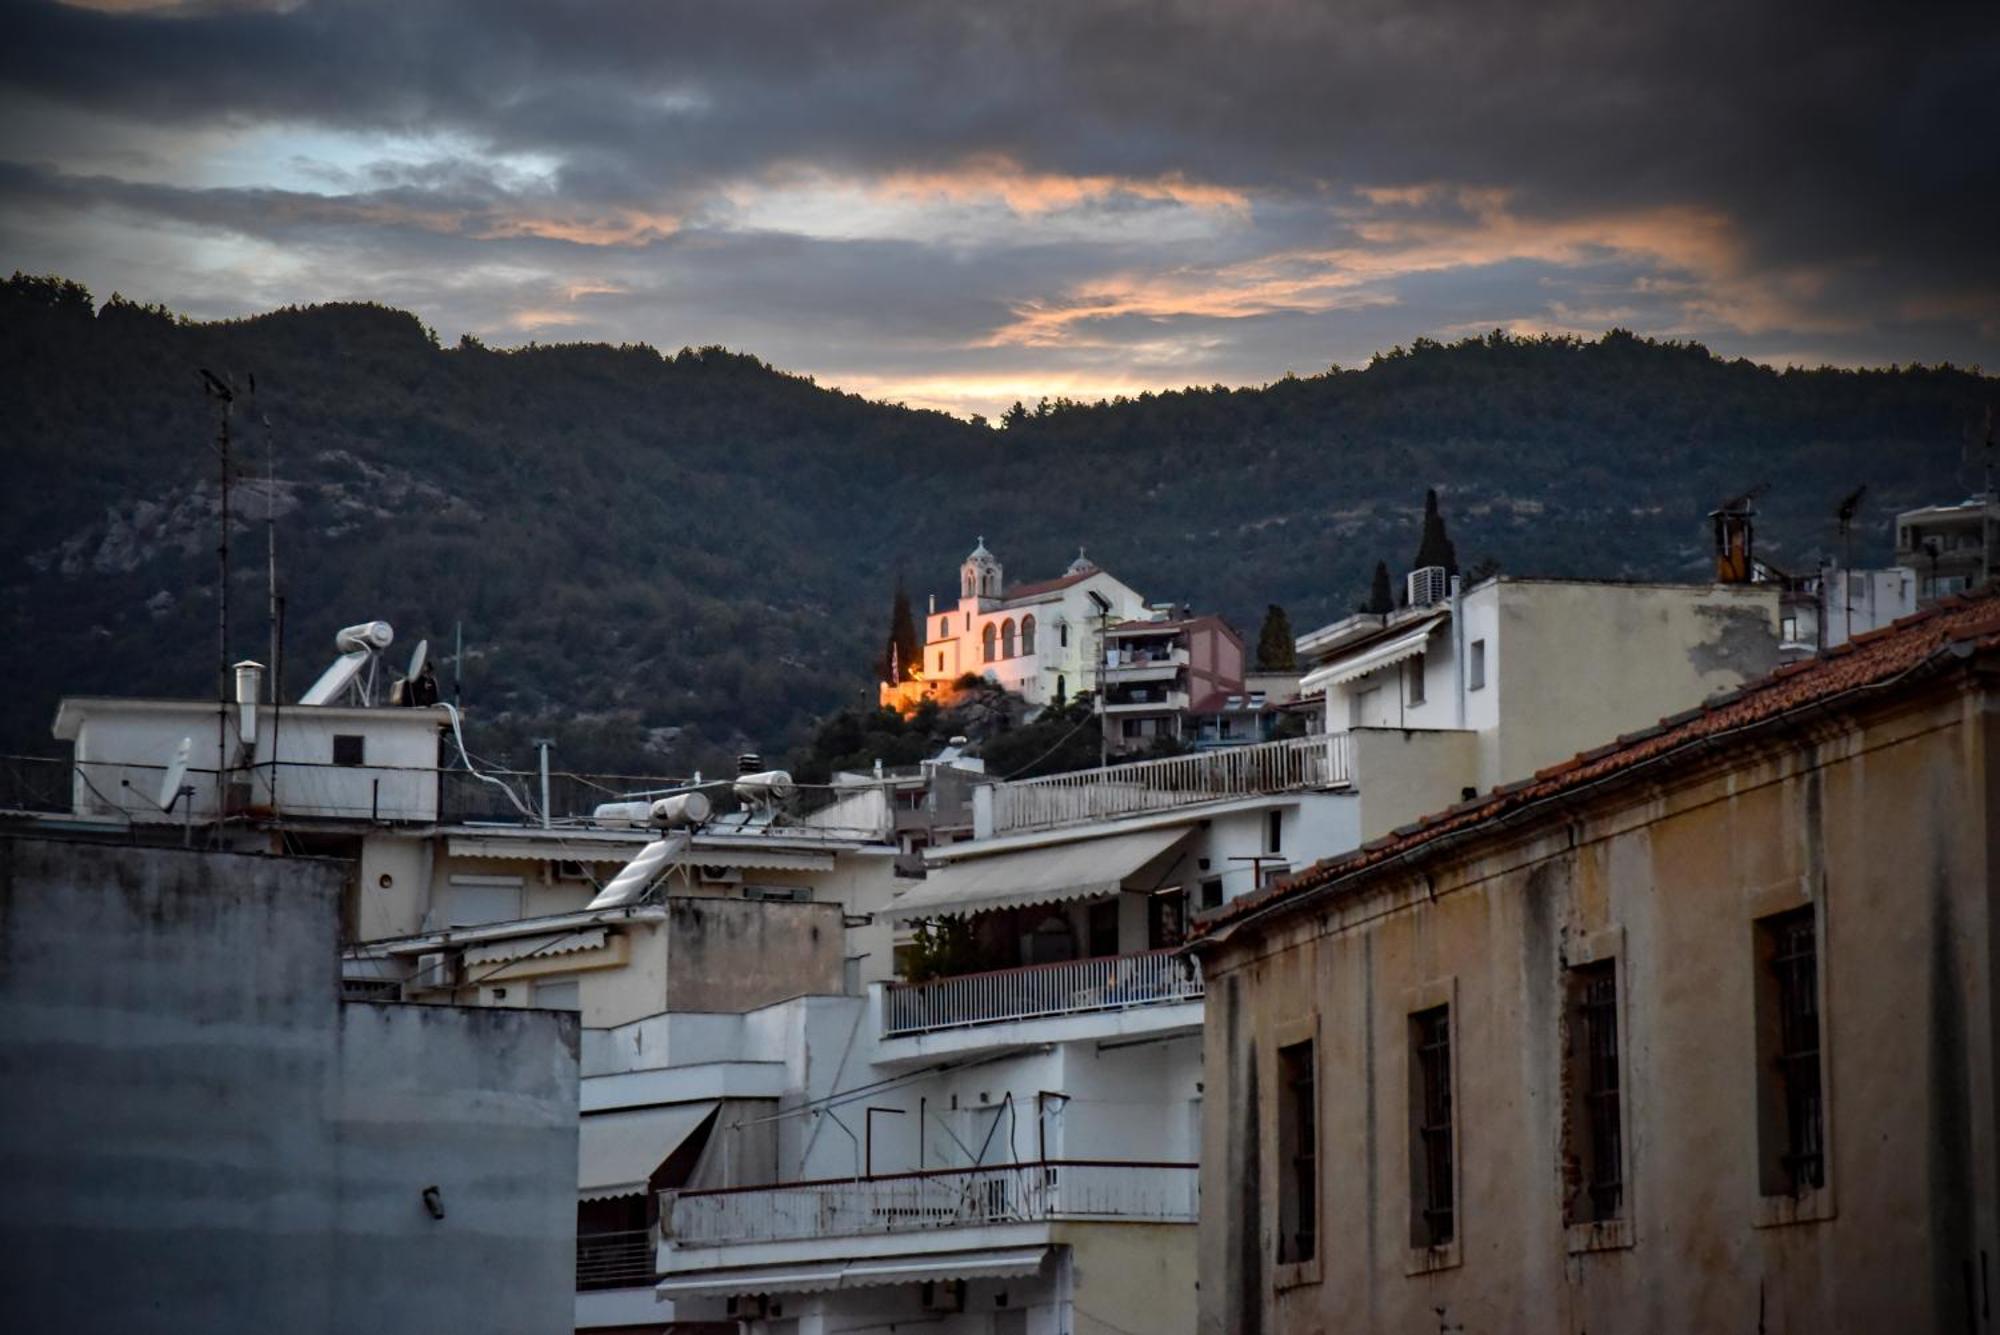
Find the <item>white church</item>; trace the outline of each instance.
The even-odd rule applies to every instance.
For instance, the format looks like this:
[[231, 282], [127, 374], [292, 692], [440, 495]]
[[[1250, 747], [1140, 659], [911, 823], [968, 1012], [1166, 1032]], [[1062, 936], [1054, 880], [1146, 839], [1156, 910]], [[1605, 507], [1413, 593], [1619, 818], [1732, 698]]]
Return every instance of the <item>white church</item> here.
[[942, 611], [934, 594], [924, 619], [924, 647], [916, 681], [899, 688], [883, 685], [883, 704], [894, 704], [930, 693], [968, 673], [986, 678], [1040, 706], [1098, 688], [1104, 631], [1125, 621], [1150, 619], [1160, 614], [1135, 590], [1096, 565], [1081, 552], [1060, 578], [1005, 588], [1002, 565], [981, 539], [961, 565], [957, 607]]

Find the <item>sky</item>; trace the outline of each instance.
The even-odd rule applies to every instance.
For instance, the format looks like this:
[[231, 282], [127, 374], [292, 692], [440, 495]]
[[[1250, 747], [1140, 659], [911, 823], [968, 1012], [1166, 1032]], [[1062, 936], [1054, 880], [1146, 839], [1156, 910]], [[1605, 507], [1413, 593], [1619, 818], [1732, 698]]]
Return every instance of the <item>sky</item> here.
[[728, 346], [865, 396], [992, 417], [1015, 399], [1108, 397], [1191, 384], [1252, 384], [1364, 362], [1394, 345], [1502, 330], [1596, 336], [1614, 326], [1776, 364], [2000, 363], [2000, 21], [1987, 4], [1375, 0], [1323, 3], [1132, 0], [729, 0], [572, 3], [567, 0], [0, 0], [0, 270], [51, 273], [208, 319], [325, 300], [371, 300], [413, 311], [449, 343], [468, 332], [496, 346], [587, 340]]

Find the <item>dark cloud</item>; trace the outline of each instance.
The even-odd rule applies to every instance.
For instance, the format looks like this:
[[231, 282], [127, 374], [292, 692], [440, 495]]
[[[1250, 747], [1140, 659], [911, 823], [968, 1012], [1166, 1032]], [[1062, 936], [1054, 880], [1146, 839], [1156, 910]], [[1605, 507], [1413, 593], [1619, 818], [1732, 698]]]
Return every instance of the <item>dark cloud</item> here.
[[[880, 352], [879, 375], [1016, 374], [1180, 365], [1258, 378], [1314, 363], [1295, 340], [1352, 357], [1355, 341], [1481, 323], [1587, 327], [1594, 314], [1767, 357], [1992, 359], [2000, 344], [2000, 269], [1989, 234], [2000, 200], [2000, 30], [1989, 5], [1456, 3], [1019, 3], [703, 4], [399, 1], [281, 8], [225, 5], [136, 13], [47, 4], [7, 5], [0, 71], [8, 128], [0, 133], [0, 236], [33, 252], [55, 210], [110, 226], [150, 215], [261, 246], [373, 253], [385, 274], [439, 262], [492, 273], [495, 293], [597, 282], [676, 303], [677, 314], [738, 333], [767, 355], [809, 345], [792, 320], [825, 321], [819, 368]], [[429, 143], [420, 155], [332, 165], [307, 154], [272, 180], [216, 190], [200, 174], [213, 141], [258, 132]], [[564, 327], [658, 337], [640, 305], [606, 298]], [[445, 314], [519, 329], [519, 310], [455, 282], [440, 296]], [[1052, 322], [1033, 356], [1010, 326], [1069, 301], [1106, 314]], [[298, 281], [324, 271], [292, 259]]]

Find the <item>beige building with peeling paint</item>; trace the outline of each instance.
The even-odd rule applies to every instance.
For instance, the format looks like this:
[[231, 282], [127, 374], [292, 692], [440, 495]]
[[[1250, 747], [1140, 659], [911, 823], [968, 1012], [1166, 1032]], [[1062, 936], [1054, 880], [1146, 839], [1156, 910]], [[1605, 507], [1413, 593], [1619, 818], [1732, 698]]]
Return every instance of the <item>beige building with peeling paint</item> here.
[[2000, 1266], [2000, 1109], [1995, 1096], [2000, 746], [2000, 591], [1947, 603], [1647, 731], [1386, 837], [1214, 915], [1196, 946], [1208, 981], [1201, 1235], [1201, 1331], [1991, 1332]]

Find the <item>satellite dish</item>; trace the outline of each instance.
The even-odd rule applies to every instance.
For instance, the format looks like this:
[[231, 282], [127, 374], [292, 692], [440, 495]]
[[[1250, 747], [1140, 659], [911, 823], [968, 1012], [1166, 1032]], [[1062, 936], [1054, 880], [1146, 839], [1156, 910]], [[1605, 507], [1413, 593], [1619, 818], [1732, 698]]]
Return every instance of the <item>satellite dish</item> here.
[[175, 752], [164, 773], [156, 804], [164, 812], [171, 812], [181, 794], [192, 751], [192, 738], [184, 737], [177, 745]]
[[417, 678], [426, 663], [428, 650], [428, 642], [426, 638], [418, 641], [412, 653], [405, 675], [407, 680], [413, 680]]

